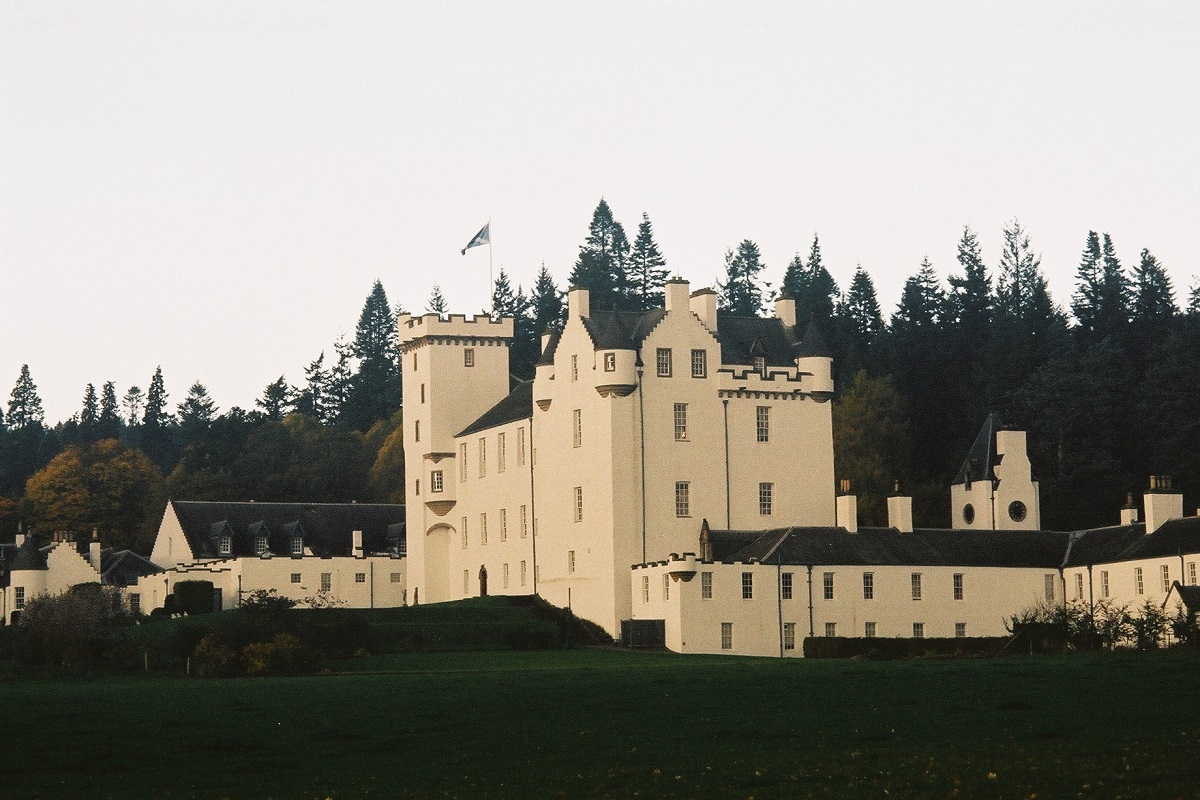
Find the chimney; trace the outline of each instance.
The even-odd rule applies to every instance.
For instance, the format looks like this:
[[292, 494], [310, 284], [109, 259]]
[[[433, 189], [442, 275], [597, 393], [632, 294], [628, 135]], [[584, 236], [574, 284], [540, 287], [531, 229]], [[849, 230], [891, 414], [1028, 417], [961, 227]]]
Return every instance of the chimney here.
[[587, 288], [573, 287], [568, 290], [568, 317], [572, 318], [579, 317], [590, 317], [590, 293]]
[[1166, 522], [1183, 517], [1183, 500], [1182, 495], [1172, 491], [1172, 482], [1170, 476], [1150, 476], [1150, 490], [1144, 495], [1145, 517], [1145, 531], [1147, 535], [1159, 529]]
[[89, 545], [90, 564], [99, 572], [101, 572], [101, 544], [98, 537], [98, 531], [94, 528], [92, 534], [92, 539]]
[[356, 558], [362, 558], [364, 555], [363, 551], [362, 534], [362, 530], [354, 530], [352, 533], [352, 551], [351, 555]]
[[1122, 507], [1120, 513], [1120, 525], [1132, 525], [1138, 523], [1138, 510], [1134, 500], [1133, 492], [1127, 493], [1126, 505]]
[[691, 310], [708, 330], [714, 333], [717, 329], [717, 294], [712, 288], [702, 288], [691, 294], [690, 301]]
[[797, 323], [796, 316], [796, 300], [787, 295], [781, 295], [775, 302], [775, 315], [786, 327], [795, 327]]
[[836, 524], [850, 533], [858, 533], [857, 500], [855, 495], [850, 494], [850, 481], [843, 478], [840, 482], [840, 492], [836, 499]]
[[25, 535], [22, 522], [18, 522], [18, 529], [15, 538], [15, 543], [16, 547], [21, 547], [24, 543], [25, 539]]
[[888, 515], [889, 526], [902, 533], [913, 533], [912, 497], [900, 495], [900, 489], [898, 481], [894, 487], [894, 494], [887, 499]]
[[689, 292], [689, 283], [683, 278], [676, 276], [666, 281], [664, 285], [665, 301], [665, 309], [668, 313], [677, 311], [682, 312], [690, 311]]

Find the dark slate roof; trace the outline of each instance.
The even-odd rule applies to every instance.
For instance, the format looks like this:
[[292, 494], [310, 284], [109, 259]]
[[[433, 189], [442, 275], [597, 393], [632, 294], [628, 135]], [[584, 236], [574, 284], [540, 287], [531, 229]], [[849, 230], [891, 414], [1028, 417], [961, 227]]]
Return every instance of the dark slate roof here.
[[405, 506], [396, 504], [324, 504], [244, 502], [171, 501], [195, 558], [219, 558], [218, 543], [212, 531], [220, 531], [227, 525], [232, 534], [232, 556], [254, 556], [254, 536], [250, 533], [251, 526], [261, 523], [255, 530], [266, 530], [270, 553], [279, 556], [290, 556], [290, 538], [295, 532], [303, 536], [305, 546], [318, 556], [351, 556], [352, 532], [360, 529], [363, 533], [364, 553], [383, 553], [395, 551], [401, 546], [404, 533]]
[[554, 356], [561, 337], [561, 331], [555, 329], [550, 332], [550, 336], [535, 366], [552, 366], [554, 362]]
[[[1190, 613], [1195, 613], [1200, 611], [1200, 586], [1184, 586], [1178, 580], [1172, 583], [1172, 588], [1186, 607]], [[1164, 608], [1168, 600], [1164, 600]]]
[[796, 351], [796, 358], [814, 357], [832, 358], [832, 354], [827, 345], [821, 333], [817, 320], [811, 319], [808, 324], [802, 340]]
[[[751, 544], [719, 559], [715, 547], [713, 553], [714, 559], [729, 562], [759, 562], [795, 565], [932, 566], [1056, 568], [1062, 564], [1069, 534], [1044, 531], [977, 531], [938, 529], [918, 529], [910, 533], [900, 533], [892, 528], [861, 528], [854, 534], [837, 527], [793, 527], [760, 532]], [[742, 532], [711, 531], [710, 537], [721, 538], [722, 534], [746, 534]]]
[[101, 551], [101, 583], [108, 585], [125, 586], [136, 585], [138, 578], [165, 571], [142, 556], [129, 550], [116, 550], [109, 548]]
[[963, 484], [969, 481], [995, 480], [994, 467], [996, 463], [996, 433], [1002, 426], [1000, 419], [996, 413], [992, 412], [988, 416], [978, 434], [958, 474], [954, 480], [953, 485]]
[[721, 347], [721, 364], [753, 365], [755, 357], [763, 357], [769, 366], [793, 366], [799, 344], [795, 329], [784, 325], [781, 320], [774, 318], [747, 317], [718, 313], [717, 326], [717, 337]]
[[619, 349], [634, 350], [639, 349], [646, 336], [666, 315], [666, 310], [661, 308], [643, 312], [609, 311], [594, 311], [582, 321], [597, 350], [612, 350]]
[[47, 564], [46, 554], [37, 546], [32, 536], [27, 536], [24, 543], [18, 547], [8, 567], [9, 571], [26, 570], [47, 570]]
[[1085, 566], [1089, 564], [1107, 563], [1119, 560], [1123, 552], [1140, 543], [1145, 538], [1145, 527], [1142, 523], [1133, 525], [1117, 526], [1081, 531], [1073, 533], [1069, 551], [1066, 555], [1066, 566]]
[[1180, 555], [1200, 553], [1200, 517], [1187, 517], [1164, 523], [1158, 530], [1148, 535], [1144, 535], [1145, 525], [1140, 524], [1087, 531], [1076, 534], [1079, 538], [1069, 555], [1068, 566], [1075, 566], [1147, 559], [1176, 557]]
[[463, 436], [502, 425], [532, 417], [532, 381], [523, 381], [511, 393], [455, 436]]

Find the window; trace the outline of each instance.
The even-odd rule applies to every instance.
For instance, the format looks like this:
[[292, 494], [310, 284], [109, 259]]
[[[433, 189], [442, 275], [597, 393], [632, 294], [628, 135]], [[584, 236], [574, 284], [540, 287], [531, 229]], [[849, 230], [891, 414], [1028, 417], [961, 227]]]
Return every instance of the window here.
[[464, 550], [469, 546], [468, 525], [468, 521], [465, 516], [461, 518], [461, 546]]
[[969, 525], [973, 523], [975, 519], [975, 511], [972, 504], [969, 503], [964, 506], [963, 515], [964, 522]]
[[568, 574], [575, 574], [576, 562], [576, 555], [574, 550], [570, 550], [568, 553]]
[[669, 574], [663, 574], [663, 601], [670, 601], [670, 578]]
[[390, 575], [390, 582], [394, 584], [401, 583], [402, 577], [402, 573], [398, 572], [391, 572]]
[[509, 586], [509, 564], [505, 562], [502, 566], [502, 578], [503, 588], [507, 589]]
[[583, 518], [583, 498], [582, 487], [574, 487], [574, 522], [581, 522]]
[[463, 591], [464, 595], [469, 595], [470, 591], [469, 578], [469, 570], [463, 570]]
[[475, 353], [474, 348], [469, 347], [464, 349], [464, 367], [473, 367], [475, 364]]
[[1084, 590], [1083, 577], [1082, 573], [1077, 573], [1075, 576], [1075, 599], [1082, 600], [1084, 595]]
[[575, 409], [573, 412], [573, 447], [577, 448], [581, 447], [582, 441], [582, 428], [581, 409]]
[[290, 552], [292, 556], [299, 556], [303, 555], [303, 538], [300, 536], [293, 536], [290, 540]]
[[783, 600], [789, 600], [793, 599], [793, 573], [789, 572], [781, 574], [781, 596]]
[[783, 646], [784, 650], [795, 650], [795, 630], [796, 624], [793, 622], [786, 622], [783, 627]]
[[24, 610], [26, 602], [25, 591], [25, 587], [15, 587], [15, 610]]
[[1164, 593], [1168, 593], [1171, 587], [1170, 580], [1169, 565], [1161, 565], [1161, 575], [1163, 591]]
[[520, 563], [520, 585], [522, 586], [526, 585], [527, 573], [526, 561], [522, 560]]
[[913, 600], [922, 600], [922, 577], [921, 573], [911, 573], [911, 592]]
[[129, 600], [130, 598], [130, 612], [136, 614], [141, 614], [140, 601], [140, 593], [130, 593]]
[[572, 355], [570, 360], [571, 368], [571, 381], [575, 383], [578, 379], [578, 355]]
[[460, 465], [459, 476], [460, 482], [465, 482], [467, 479], [468, 470], [467, 459], [467, 444], [462, 442], [459, 446], [459, 459]]
[[953, 599], [957, 601], [963, 600], [963, 574], [959, 573], [953, 574]]
[[320, 591], [327, 592], [331, 590], [332, 577], [332, 573], [325, 572], [327, 573], [321, 573], [320, 580]]
[[267, 537], [259, 535], [255, 537], [255, 544], [254, 551], [256, 555], [261, 555], [265, 553], [267, 549]]
[[432, 471], [430, 478], [430, 488], [433, 493], [442, 493], [444, 486], [443, 470]]
[[420, 442], [420, 422], [418, 419], [414, 424], [414, 431], [415, 441]]
[[414, 351], [412, 359], [412, 368], [414, 372], [418, 369], [418, 360], [417, 353]]
[[712, 585], [713, 572], [701, 572], [701, 595], [702, 599], [707, 600], [712, 599], [713, 594]]
[[487, 517], [486, 512], [480, 513], [480, 539], [481, 545], [487, 545], [488, 534], [487, 525]]
[[366, 583], [366, 573], [360, 573], [355, 573], [355, 583]]
[[521, 505], [519, 510], [520, 520], [520, 538], [526, 538], [528, 533], [527, 518], [527, 511], [525, 505]]
[[758, 356], [754, 358], [754, 370], [760, 374], [765, 376], [766, 372], [766, 362], [765, 357]]
[[642, 576], [642, 603], [649, 603], [649, 576]]
[[693, 378], [705, 378], [707, 375], [707, 351], [703, 349], [693, 349], [691, 352], [691, 373]]
[[657, 376], [662, 377], [671, 377], [672, 371], [672, 361], [671, 350], [668, 348], [658, 348], [656, 352], [656, 362]]
[[290, 583], [297, 584], [301, 583], [301, 573], [290, 573]]
[[753, 572], [742, 572], [741, 576], [742, 596], [743, 599], [752, 599], [753, 595]]
[[1027, 507], [1022, 501], [1013, 501], [1008, 508], [1008, 513], [1011, 519], [1015, 522], [1023, 522], [1027, 516]]
[[966, 623], [958, 622], [960, 623], [955, 623], [955, 638], [966, 638]]
[[721, 622], [721, 650], [733, 650], [733, 627], [732, 623], [726, 622]]
[[758, 406], [756, 410], [756, 438], [757, 442], [764, 443], [769, 442], [769, 417], [770, 407], [764, 406]]
[[924, 638], [924, 624], [920, 622], [913, 622], [913, 638]]
[[501, 509], [499, 518], [500, 522], [500, 541], [503, 542], [507, 541], [507, 516], [506, 509]]
[[874, 638], [876, 635], [876, 622], [865, 622], [864, 629], [864, 636], [867, 638]]
[[873, 600], [874, 591], [873, 578], [873, 573], [865, 572], [863, 575], [863, 600]]
[[517, 430], [517, 464], [523, 466], [525, 463], [525, 428], [520, 426]]
[[689, 492], [689, 482], [676, 482], [675, 487], [675, 513], [677, 517], [687, 517], [690, 515]]
[[1100, 577], [1101, 589], [1101, 596], [1104, 598], [1108, 598], [1110, 594], [1109, 589], [1109, 575], [1108, 571], [1101, 571]]
[[219, 545], [219, 551], [221, 555], [230, 555], [232, 550], [232, 537], [227, 534], [220, 536]]
[[481, 437], [478, 442], [479, 464], [479, 477], [484, 477], [486, 473], [486, 437]]
[[826, 600], [834, 600], [834, 572], [823, 572], [823, 598]]
[[772, 514], [773, 484], [768, 482], [759, 483], [759, 511], [760, 515], [768, 516]]
[[420, 496], [420, 480], [419, 478], [414, 481], [414, 493], [416, 496]]
[[676, 441], [687, 441], [687, 403], [675, 403], [673, 412], [674, 428], [674, 437]]
[[499, 433], [497, 439], [497, 471], [501, 473], [505, 471], [506, 465], [506, 438], [504, 433]]
[[1187, 568], [1188, 572], [1188, 585], [1197, 585], [1197, 571], [1195, 562], [1188, 562]]
[[1046, 602], [1051, 603], [1055, 601], [1055, 575], [1052, 573], [1048, 573], [1044, 575], [1044, 594]]
[[825, 637], [836, 637], [836, 623], [832, 622], [826, 622], [825, 625]]
[[425, 397], [425, 384], [422, 383], [420, 386], [420, 403], [423, 404], [426, 402]]
[[603, 368], [605, 372], [614, 372], [616, 367], [615, 353], [609, 352], [603, 353]]

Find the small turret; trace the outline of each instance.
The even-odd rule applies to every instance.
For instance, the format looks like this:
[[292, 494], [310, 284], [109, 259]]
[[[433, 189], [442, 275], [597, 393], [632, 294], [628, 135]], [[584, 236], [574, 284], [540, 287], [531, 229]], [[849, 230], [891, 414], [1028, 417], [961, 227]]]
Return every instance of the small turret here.
[[822, 336], [815, 320], [810, 320], [796, 353], [796, 363], [801, 373], [807, 374], [809, 383], [809, 394], [819, 402], [825, 402], [833, 397], [834, 385], [832, 374], [832, 356]]

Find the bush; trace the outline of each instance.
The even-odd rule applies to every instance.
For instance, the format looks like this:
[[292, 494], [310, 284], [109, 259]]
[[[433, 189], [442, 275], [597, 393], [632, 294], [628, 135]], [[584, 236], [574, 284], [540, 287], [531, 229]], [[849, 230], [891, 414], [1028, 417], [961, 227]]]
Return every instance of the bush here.
[[115, 589], [94, 584], [84, 584], [56, 597], [38, 597], [28, 603], [16, 626], [13, 645], [16, 656], [22, 663], [41, 665], [69, 673], [94, 672], [104, 665], [108, 634], [115, 628], [132, 624], [132, 618], [121, 609], [120, 594]]
[[996, 656], [1010, 640], [1004, 637], [923, 638], [892, 638], [806, 637], [803, 643], [804, 658], [848, 658], [857, 657], [877, 659], [895, 659], [945, 656], [962, 657]]
[[176, 582], [173, 593], [179, 611], [189, 615], [197, 615], [213, 613], [214, 608], [214, 584], [210, 581], [192, 580]]
[[305, 647], [297, 637], [287, 633], [278, 633], [270, 642], [249, 644], [243, 651], [243, 659], [247, 675], [255, 676], [312, 674], [315, 670], [319, 660], [312, 651]]
[[239, 653], [231, 647], [221, 642], [219, 637], [215, 634], [210, 634], [201, 639], [191, 656], [193, 672], [199, 677], [228, 677], [242, 673], [242, 662]]

